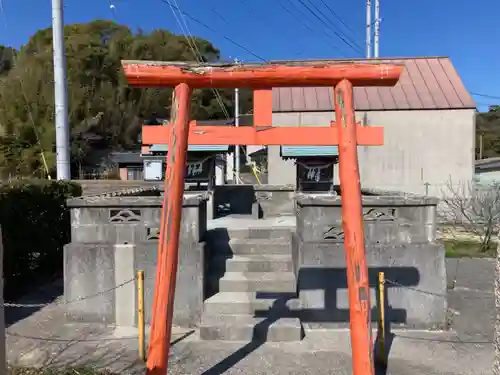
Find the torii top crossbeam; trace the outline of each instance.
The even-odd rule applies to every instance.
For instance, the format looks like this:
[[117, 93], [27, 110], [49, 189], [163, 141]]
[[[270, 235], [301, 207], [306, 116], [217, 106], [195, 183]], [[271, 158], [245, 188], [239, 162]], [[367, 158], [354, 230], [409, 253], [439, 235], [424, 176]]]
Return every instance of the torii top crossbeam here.
[[295, 87], [334, 86], [344, 79], [349, 80], [353, 86], [395, 86], [404, 68], [402, 65], [394, 65], [375, 63], [366, 63], [358, 62], [354, 63], [342, 62], [303, 63], [299, 65], [294, 63], [266, 64], [206, 64], [174, 62], [140, 61], [122, 61], [123, 70], [130, 85], [136, 87], [172, 87], [183, 82], [192, 88], [258, 88], [281, 87]]

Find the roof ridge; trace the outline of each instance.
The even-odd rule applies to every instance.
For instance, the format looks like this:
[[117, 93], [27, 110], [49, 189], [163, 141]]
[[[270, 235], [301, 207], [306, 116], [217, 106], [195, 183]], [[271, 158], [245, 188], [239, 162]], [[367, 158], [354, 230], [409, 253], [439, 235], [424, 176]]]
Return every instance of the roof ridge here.
[[[357, 61], [364, 61], [368, 63], [374, 61], [399, 64], [405, 67], [398, 84], [394, 87], [354, 87], [354, 102], [356, 110], [364, 111], [409, 110], [432, 110], [475, 109], [476, 105], [472, 100], [449, 57], [422, 57], [412, 58], [401, 58], [344, 60], [352, 62]], [[325, 96], [330, 91], [312, 87], [302, 89], [303, 93], [299, 93], [292, 89], [286, 88], [277, 88], [272, 90], [283, 95], [273, 95], [273, 111], [278, 112], [290, 112], [313, 111], [318, 112], [333, 111], [333, 101]], [[406, 104], [396, 100], [405, 95]], [[423, 72], [419, 72], [421, 68], [425, 68]], [[329, 60], [319, 60], [327, 62]]]
[[413, 57], [409, 56], [403, 57], [398, 56], [390, 57], [368, 58], [337, 58], [315, 59], [298, 59], [296, 60], [292, 59], [286, 60], [288, 59], [280, 60], [269, 60], [269, 63], [274, 63], [297, 62], [323, 62], [338, 61], [336, 62], [345, 61], [353, 62], [356, 61], [380, 61], [401, 60], [405, 60], [438, 59], [450, 59], [450, 56], [417, 56]]

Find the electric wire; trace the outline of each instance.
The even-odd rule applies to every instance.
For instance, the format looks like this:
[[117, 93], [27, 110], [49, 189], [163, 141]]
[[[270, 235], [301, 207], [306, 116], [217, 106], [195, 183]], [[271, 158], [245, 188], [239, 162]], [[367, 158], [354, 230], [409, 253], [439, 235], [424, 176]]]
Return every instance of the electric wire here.
[[[276, 32], [279, 34], [283, 32], [283, 29], [273, 30], [274, 26], [275, 28], [275, 23], [271, 21], [272, 22], [265, 22], [263, 18], [257, 14], [257, 11], [247, 4], [248, 3], [244, 0], [239, 0], [242, 5], [247, 9], [248, 13], [265, 25], [272, 33]], [[305, 47], [303, 43], [302, 43], [300, 39], [295, 39], [295, 43], [296, 41], [298, 43], [300, 48], [300, 52], [296, 53], [297, 57], [304, 54]]]
[[334, 17], [338, 19], [341, 24], [354, 35], [358, 35], [358, 33], [356, 32], [344, 22], [344, 20], [330, 7], [324, 0], [320, 0], [321, 3], [332, 13]]
[[482, 97], [496, 100], [500, 100], [500, 96], [496, 96], [487, 94], [478, 93], [474, 92], [470, 92], [470, 94], [474, 96], [478, 96]]
[[[346, 57], [346, 55], [342, 53], [338, 45], [331, 42], [334, 41], [334, 40], [331, 35], [325, 32], [322, 28], [318, 28], [318, 31], [321, 32], [321, 35], [328, 44], [336, 50], [340, 52], [341, 52], [340, 58], [341, 57]], [[314, 21], [310, 21], [312, 20], [303, 12], [301, 8], [296, 5], [298, 4], [294, 4], [292, 0], [288, 3], [292, 7], [299, 13], [300, 13], [301, 17], [299, 17], [299, 21], [305, 25], [305, 24], [304, 20], [308, 20], [312, 25], [315, 25]], [[313, 33], [317, 33], [314, 30]], [[310, 27], [307, 28], [311, 29]]]
[[[358, 51], [362, 51], [363, 49], [356, 41], [352, 39], [348, 36], [339, 28], [338, 27], [334, 21], [333, 21], [318, 8], [312, 0], [306, 0], [319, 14], [323, 16], [325, 20], [329, 22], [331, 30], [332, 30], [337, 37], [338, 37], [345, 43], [349, 46], [354, 49], [357, 49]], [[338, 30], [338, 32], [336, 31], [334, 30]], [[329, 25], [324, 24], [327, 26]]]
[[[175, 18], [183, 34], [186, 39], [189, 46], [194, 56], [198, 63], [203, 63], [203, 57], [195, 41], [193, 36], [190, 31], [187, 23], [181, 12], [180, 8], [176, 0], [172, 0], [175, 2], [175, 6], [179, 11], [179, 18], [177, 15], [174, 8], [174, 5], [169, 2], [170, 7]], [[221, 109], [226, 118], [230, 119], [230, 116], [220, 94], [218, 90], [211, 88]]]
[[[51, 180], [50, 172], [48, 166], [43, 147], [40, 140], [40, 136], [35, 124], [32, 108], [27, 96], [25, 88], [24, 82], [20, 74], [18, 74], [17, 77], [19, 81], [22, 95], [24, 100], [27, 111], [29, 121], [32, 127], [34, 135], [37, 143], [40, 148], [40, 156], [48, 179]], [[7, 19], [3, 0], [0, 0], [0, 11], [2, 15], [4, 26], [7, 32], [9, 32], [9, 28]], [[14, 64], [14, 69], [19, 69], [19, 68], [16, 50], [12, 50], [12, 56]]]
[[172, 4], [170, 0], [159, 0], [166, 4], [174, 6], [179, 12], [189, 19], [209, 30], [212, 32], [220, 35], [226, 40], [232, 44], [245, 51], [254, 57], [264, 62], [267, 62], [267, 60], [261, 56], [229, 37], [223, 34], [216, 29], [208, 25], [204, 22], [184, 11], [179, 9], [179, 8]]
[[[363, 52], [358, 46], [358, 48], [351, 43], [347, 40], [344, 37], [334, 30], [313, 10], [303, 1], [305, 0], [299, 0], [297, 1], [304, 6], [315, 18], [329, 30], [330, 30], [349, 47], [355, 51], [360, 53], [363, 54]], [[315, 7], [314, 5], [313, 3], [313, 7]]]
[[[174, 4], [168, 1], [168, 5], [169, 5], [178, 24], [181, 29], [181, 31], [186, 39], [191, 50], [197, 61], [197, 62], [202, 63], [203, 59], [201, 52], [197, 46], [193, 36], [185, 19], [183, 16], [183, 12], [179, 6], [177, 0], [173, 0]], [[218, 90], [214, 88], [211, 88], [221, 109], [225, 117], [229, 120], [231, 117], [223, 101], [223, 99]], [[260, 185], [260, 180], [253, 166], [252, 170], [257, 180]], [[246, 158], [248, 159], [248, 155], [243, 147], [240, 146]], [[177, 9], [179, 13], [179, 18], [174, 10]]]

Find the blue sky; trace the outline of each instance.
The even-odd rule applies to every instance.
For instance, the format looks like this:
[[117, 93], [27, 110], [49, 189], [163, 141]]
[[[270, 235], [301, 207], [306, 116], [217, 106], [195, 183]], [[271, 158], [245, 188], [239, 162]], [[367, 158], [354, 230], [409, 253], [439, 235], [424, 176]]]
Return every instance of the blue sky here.
[[[192, 33], [210, 40], [221, 50], [224, 57], [238, 58], [247, 61], [256, 60], [255, 56], [227, 40], [225, 36], [244, 46], [255, 54], [266, 59], [283, 59], [363, 57], [356, 44], [364, 49], [365, 0], [176, 0], [183, 10], [218, 31], [213, 31], [188, 19], [188, 24]], [[477, 0], [473, 2], [462, 0], [381, 0], [381, 17], [380, 57], [419, 56], [449, 56], [470, 91], [500, 97], [500, 27], [498, 17], [500, 13], [500, 0]], [[156, 28], [166, 28], [174, 32], [181, 32], [169, 7], [160, 0], [65, 0], [65, 23], [85, 22], [98, 18], [113, 19], [134, 29], [140, 28], [146, 31]], [[37, 29], [49, 27], [51, 22], [51, 0], [3, 0], [6, 27], [0, 28], [0, 44], [18, 46], [26, 42]], [[335, 30], [352, 44], [355, 48], [348, 47], [305, 8], [301, 2], [313, 9], [311, 2], [334, 23]], [[500, 104], [500, 99], [474, 96], [482, 110], [488, 104]], [[328, 4], [349, 28], [345, 27], [322, 3]], [[297, 16], [292, 16], [281, 7], [280, 3]], [[110, 8], [110, 1], [114, 6], [114, 12]]]

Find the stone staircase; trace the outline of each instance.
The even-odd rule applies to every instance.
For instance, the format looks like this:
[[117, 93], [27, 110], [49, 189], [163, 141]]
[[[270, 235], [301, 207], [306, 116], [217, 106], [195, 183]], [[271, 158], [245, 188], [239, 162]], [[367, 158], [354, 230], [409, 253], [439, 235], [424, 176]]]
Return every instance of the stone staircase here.
[[299, 302], [296, 298], [296, 278], [293, 271], [290, 228], [276, 228], [274, 229], [255, 229], [224, 231], [215, 231], [208, 236], [207, 241], [210, 247], [211, 258], [208, 272], [210, 293], [214, 294], [205, 301], [200, 330], [201, 338], [207, 340], [249, 341], [297, 341], [302, 339], [302, 328], [299, 320], [294, 314]]

